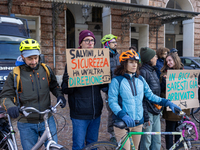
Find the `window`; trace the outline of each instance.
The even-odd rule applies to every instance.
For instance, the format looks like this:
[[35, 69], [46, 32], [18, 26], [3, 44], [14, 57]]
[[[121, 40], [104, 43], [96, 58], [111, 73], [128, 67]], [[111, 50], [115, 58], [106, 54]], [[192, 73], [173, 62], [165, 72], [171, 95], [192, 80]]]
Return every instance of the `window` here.
[[102, 8], [96, 7], [92, 7], [92, 22], [102, 22]]
[[178, 3], [178, 2], [175, 1], [177, 0], [169, 0], [168, 5], [167, 3], [167, 8], [176, 9], [180, 9], [181, 11], [181, 8]]
[[131, 3], [136, 4], [137, 4], [137, 0], [131, 0]]
[[189, 66], [194, 65], [196, 66], [194, 62], [191, 60], [186, 58], [185, 60], [184, 58], [184, 62], [183, 62], [185, 66]]

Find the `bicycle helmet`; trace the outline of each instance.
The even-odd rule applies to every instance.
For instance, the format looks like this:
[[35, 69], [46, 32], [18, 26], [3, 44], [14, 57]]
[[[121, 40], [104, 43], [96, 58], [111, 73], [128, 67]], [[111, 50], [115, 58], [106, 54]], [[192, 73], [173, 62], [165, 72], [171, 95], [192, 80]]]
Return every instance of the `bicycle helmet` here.
[[22, 53], [22, 51], [27, 50], [38, 50], [39, 51], [40, 49], [40, 45], [39, 44], [36, 40], [32, 39], [27, 39], [23, 41], [20, 43], [20, 45], [19, 49]]
[[139, 61], [139, 57], [137, 53], [136, 52], [132, 50], [127, 50], [129, 51], [122, 52], [120, 56], [119, 55], [119, 59], [120, 63], [129, 59], [134, 60], [135, 60]]
[[107, 42], [108, 42], [113, 39], [117, 39], [117, 36], [115, 36], [112, 34], [108, 34], [104, 36], [101, 40], [101, 42], [103, 45]]

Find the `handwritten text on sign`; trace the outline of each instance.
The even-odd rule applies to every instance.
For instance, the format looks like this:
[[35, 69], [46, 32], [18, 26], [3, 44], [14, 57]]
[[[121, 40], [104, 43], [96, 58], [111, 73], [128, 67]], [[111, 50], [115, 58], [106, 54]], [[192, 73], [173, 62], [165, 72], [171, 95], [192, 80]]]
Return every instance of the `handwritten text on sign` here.
[[198, 94], [198, 76], [200, 72], [200, 71], [196, 70], [168, 70], [167, 74], [166, 85], [166, 98], [171, 100], [172, 102], [176, 104], [183, 109], [190, 108], [199, 107]]
[[69, 87], [77, 87], [93, 85], [101, 84], [110, 83], [111, 80], [110, 75], [110, 64], [109, 49], [105, 48], [96, 48], [92, 49], [68, 49], [66, 50], [67, 68], [69, 76], [68, 88]]

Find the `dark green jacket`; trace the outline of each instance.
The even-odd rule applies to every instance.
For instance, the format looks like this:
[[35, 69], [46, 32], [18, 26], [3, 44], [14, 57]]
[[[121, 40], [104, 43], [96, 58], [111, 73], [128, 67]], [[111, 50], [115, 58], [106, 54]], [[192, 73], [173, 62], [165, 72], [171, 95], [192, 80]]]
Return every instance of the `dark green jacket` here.
[[[43, 111], [51, 106], [50, 91], [52, 92], [54, 96], [58, 97], [59, 96], [63, 96], [60, 88], [58, 84], [55, 76], [52, 71], [51, 76], [51, 80], [50, 84], [48, 81], [48, 77], [44, 68], [39, 64], [37, 69], [35, 70], [29, 69], [31, 68], [24, 66], [26, 65], [20, 66], [20, 78], [19, 89], [20, 105], [23, 106], [30, 107], [28, 106], [33, 107], [41, 111]], [[14, 102], [14, 98], [16, 95], [14, 87], [14, 81], [13, 72], [12, 70], [9, 74], [5, 83], [2, 91], [0, 95], [0, 105], [7, 110], [7, 109], [16, 105], [16, 102]], [[23, 118], [18, 121], [22, 122], [35, 123], [43, 122], [43, 116], [36, 113], [32, 113], [32, 114], [27, 117], [28, 118]]]

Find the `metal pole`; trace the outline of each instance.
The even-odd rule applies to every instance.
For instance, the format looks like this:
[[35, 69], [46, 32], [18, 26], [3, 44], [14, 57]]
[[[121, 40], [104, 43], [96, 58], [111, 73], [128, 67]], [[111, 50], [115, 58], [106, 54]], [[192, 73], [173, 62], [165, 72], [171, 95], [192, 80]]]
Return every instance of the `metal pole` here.
[[159, 27], [156, 27], [156, 50], [158, 50], [158, 33]]

